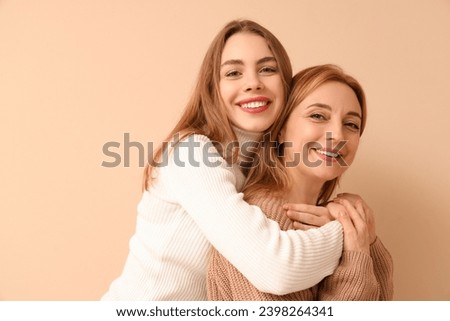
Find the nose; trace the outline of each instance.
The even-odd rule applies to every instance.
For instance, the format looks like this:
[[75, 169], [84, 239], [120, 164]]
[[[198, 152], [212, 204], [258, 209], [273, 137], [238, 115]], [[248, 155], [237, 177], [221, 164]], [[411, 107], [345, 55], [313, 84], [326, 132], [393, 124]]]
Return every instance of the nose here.
[[344, 134], [342, 126], [342, 124], [340, 121], [336, 121], [331, 123], [327, 131], [326, 136], [327, 141], [330, 141], [339, 142], [344, 140]]
[[256, 90], [260, 90], [264, 88], [264, 85], [260, 78], [259, 74], [257, 73], [249, 73], [245, 79], [244, 90], [246, 92]]

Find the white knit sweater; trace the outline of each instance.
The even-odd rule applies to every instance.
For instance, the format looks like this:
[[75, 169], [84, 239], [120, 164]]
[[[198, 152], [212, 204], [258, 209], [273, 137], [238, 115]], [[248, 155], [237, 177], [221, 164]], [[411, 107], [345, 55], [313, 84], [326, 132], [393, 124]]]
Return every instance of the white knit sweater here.
[[[258, 207], [247, 204], [243, 199], [243, 194], [238, 192], [242, 187], [244, 178], [237, 165], [230, 166], [220, 157], [208, 138], [200, 135], [192, 135], [171, 151], [167, 165], [159, 168], [151, 188], [144, 192], [139, 204], [136, 230], [130, 241], [130, 251], [121, 275], [112, 284], [101, 300], [189, 300], [198, 301], [207, 299], [206, 285], [208, 261], [212, 245], [238, 269], [255, 287], [261, 291], [280, 295], [309, 288], [334, 271], [341, 255], [343, 238], [341, 225], [336, 220], [320, 228], [307, 231], [281, 231], [277, 223], [267, 218]], [[255, 137], [239, 130], [235, 133], [241, 143]]]

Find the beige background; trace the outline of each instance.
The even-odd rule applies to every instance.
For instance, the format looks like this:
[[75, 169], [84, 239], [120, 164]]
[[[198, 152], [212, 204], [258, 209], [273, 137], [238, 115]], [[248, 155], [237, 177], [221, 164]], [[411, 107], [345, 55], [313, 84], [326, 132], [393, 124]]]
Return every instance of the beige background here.
[[342, 190], [361, 194], [376, 212], [378, 232], [395, 259], [395, 300], [450, 300], [450, 196], [450, 154], [448, 146], [450, 111], [450, 0], [384, 0], [372, 1], [350, 0], [309, 0], [135, 1], [87, 0], [78, 1], [42, 0], [38, 1], [4, 0], [0, 2], [0, 122], [1, 151], [0, 164], [0, 300], [97, 300], [121, 270], [127, 252], [128, 240], [134, 229], [136, 206], [139, 200], [142, 170], [139, 166], [137, 148], [132, 148], [130, 167], [102, 168], [102, 161], [113, 161], [102, 153], [102, 145], [111, 140], [122, 144], [117, 151], [123, 155], [124, 133], [129, 133], [131, 140], [143, 143], [160, 141], [177, 119], [193, 86], [201, 60], [213, 36], [229, 20], [240, 17], [254, 19], [273, 31], [285, 46], [291, 57], [295, 71], [314, 64], [335, 62], [360, 80], [367, 91], [369, 114], [368, 125], [357, 160], [344, 179]]

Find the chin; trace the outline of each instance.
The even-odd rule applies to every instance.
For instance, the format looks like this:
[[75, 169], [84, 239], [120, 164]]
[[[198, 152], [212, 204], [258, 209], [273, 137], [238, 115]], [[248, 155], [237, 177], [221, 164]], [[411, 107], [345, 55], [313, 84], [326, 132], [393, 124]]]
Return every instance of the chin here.
[[260, 133], [266, 130], [270, 127], [269, 126], [259, 125], [249, 125], [247, 124], [246, 126], [242, 126], [241, 128], [246, 131], [251, 132]]
[[319, 179], [324, 182], [333, 180], [334, 179], [339, 177], [344, 173], [340, 171], [338, 174], [337, 172], [331, 173], [321, 173], [315, 176]]

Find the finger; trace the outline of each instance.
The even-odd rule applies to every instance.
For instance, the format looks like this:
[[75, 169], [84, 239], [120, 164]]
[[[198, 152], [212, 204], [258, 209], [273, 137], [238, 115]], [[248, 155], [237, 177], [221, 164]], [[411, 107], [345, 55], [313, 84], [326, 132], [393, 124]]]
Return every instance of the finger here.
[[366, 222], [369, 222], [371, 224], [375, 224], [375, 219], [374, 214], [371, 208], [369, 207], [365, 208], [363, 203], [364, 210], [366, 214]]
[[337, 196], [342, 197], [348, 197], [361, 198], [360, 195], [352, 193], [344, 192], [342, 193], [338, 193]]
[[362, 199], [358, 194], [346, 193], [339, 193], [341, 194], [337, 194], [337, 197], [341, 199], [345, 199], [349, 201], [354, 205], [358, 200], [362, 200]]
[[373, 216], [373, 211], [369, 208], [364, 207], [364, 203], [361, 204], [361, 205], [364, 209], [365, 217], [365, 221], [367, 226], [368, 234], [369, 232], [370, 244], [372, 244], [376, 239], [376, 231], [374, 215]]
[[341, 212], [345, 211], [345, 208], [340, 204], [336, 202], [329, 202], [326, 207], [333, 218], [336, 219], [340, 216]]
[[288, 210], [299, 212], [308, 213], [313, 214], [317, 216], [324, 216], [328, 215], [328, 212], [325, 207], [306, 204], [296, 203], [288, 203], [284, 205], [283, 204], [283, 209]]
[[355, 208], [360, 215], [363, 219], [366, 222], [368, 218], [367, 217], [365, 209], [363, 205], [362, 200], [357, 200], [355, 204]]
[[293, 224], [294, 229], [299, 230], [308, 230], [312, 228], [317, 228], [317, 226], [313, 226], [311, 225], [305, 224], [298, 222], [294, 221]]
[[338, 203], [344, 199], [340, 197], [337, 197], [333, 199], [332, 202], [334, 203]]
[[361, 198], [360, 200], [364, 209], [364, 211], [366, 214], [366, 216], [369, 216], [373, 214], [373, 211], [372, 210], [365, 201]]
[[364, 221], [362, 216], [356, 209], [349, 201], [345, 199], [341, 201], [342, 206], [343, 205], [352, 221], [355, 227], [358, 231], [361, 231], [365, 229], [366, 225]]
[[335, 196], [343, 198], [344, 197], [351, 197], [353, 194], [354, 196], [354, 194], [343, 192], [344, 193], [339, 193]]
[[316, 226], [321, 226], [329, 221], [330, 220], [323, 217], [317, 216], [313, 214], [308, 213], [298, 212], [290, 210], [289, 210], [285, 212], [287, 213], [286, 214], [292, 221], [296, 221], [300, 223]]
[[344, 211], [343, 212], [342, 211], [337, 219], [342, 224], [344, 231], [344, 237], [349, 233], [355, 233], [356, 231], [355, 226], [354, 226], [352, 221], [348, 214]]

